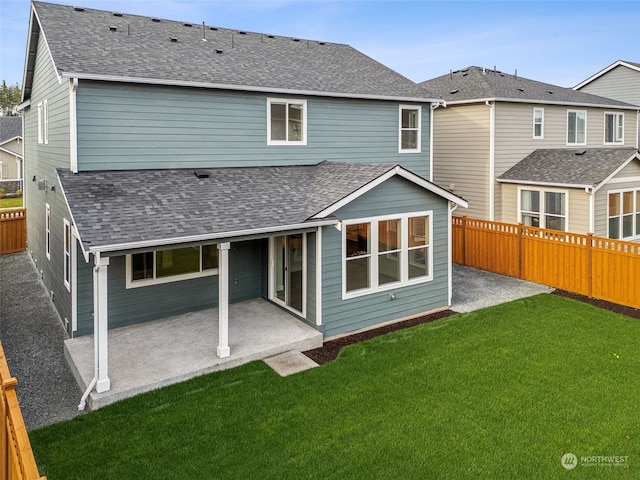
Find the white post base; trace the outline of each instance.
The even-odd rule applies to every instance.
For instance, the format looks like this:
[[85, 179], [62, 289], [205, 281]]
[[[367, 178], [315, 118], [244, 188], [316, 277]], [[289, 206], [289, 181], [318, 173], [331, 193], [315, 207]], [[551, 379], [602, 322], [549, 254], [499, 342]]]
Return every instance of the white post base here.
[[228, 346], [224, 347], [218, 346], [217, 349], [217, 356], [220, 358], [225, 358], [229, 356], [230, 356], [230, 347]]

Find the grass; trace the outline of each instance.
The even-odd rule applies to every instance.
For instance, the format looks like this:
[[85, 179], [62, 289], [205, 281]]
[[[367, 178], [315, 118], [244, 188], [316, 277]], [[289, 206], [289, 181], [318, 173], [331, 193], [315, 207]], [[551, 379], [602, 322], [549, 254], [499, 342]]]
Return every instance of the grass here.
[[[472, 313], [453, 316], [345, 348], [333, 363], [282, 379], [261, 362], [205, 376], [130, 399], [68, 421], [29, 433], [40, 471], [50, 479], [137, 479], [166, 478], [282, 479], [287, 478], [334, 479], [489, 479], [640, 478], [640, 447], [638, 321], [571, 300], [550, 295], [540, 295]], [[580, 466], [569, 472], [561, 466], [560, 457], [568, 452], [581, 456], [609, 455], [628, 456], [628, 467]]]
[[16, 197], [14, 198], [0, 198], [0, 209], [18, 208], [22, 208], [23, 206], [23, 197]]

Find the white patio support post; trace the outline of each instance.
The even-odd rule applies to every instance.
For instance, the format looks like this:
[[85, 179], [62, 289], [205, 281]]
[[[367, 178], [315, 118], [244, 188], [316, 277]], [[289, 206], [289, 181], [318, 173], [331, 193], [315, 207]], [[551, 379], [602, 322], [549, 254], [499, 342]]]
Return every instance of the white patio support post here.
[[217, 351], [217, 357], [222, 358], [230, 356], [230, 350], [228, 342], [228, 306], [229, 284], [229, 256], [230, 242], [218, 243], [218, 266], [219, 274], [218, 278], [219, 284], [218, 307], [219, 315], [219, 337]]
[[94, 281], [94, 346], [96, 358], [96, 392], [101, 393], [110, 390], [110, 380], [108, 374], [108, 293], [107, 286], [109, 257], [101, 257], [98, 252], [95, 256], [95, 262], [93, 279]]

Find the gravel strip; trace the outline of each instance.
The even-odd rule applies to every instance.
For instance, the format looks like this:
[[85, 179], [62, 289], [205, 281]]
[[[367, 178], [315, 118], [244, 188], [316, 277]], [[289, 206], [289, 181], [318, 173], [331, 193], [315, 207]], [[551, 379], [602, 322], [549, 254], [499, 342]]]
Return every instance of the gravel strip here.
[[67, 336], [65, 331], [43, 285], [39, 280], [34, 265], [26, 252], [0, 256], [0, 337], [11, 374], [19, 380], [16, 389], [27, 430], [31, 430], [74, 417], [78, 414], [77, 405], [82, 394], [69, 368], [63, 353], [63, 343]]

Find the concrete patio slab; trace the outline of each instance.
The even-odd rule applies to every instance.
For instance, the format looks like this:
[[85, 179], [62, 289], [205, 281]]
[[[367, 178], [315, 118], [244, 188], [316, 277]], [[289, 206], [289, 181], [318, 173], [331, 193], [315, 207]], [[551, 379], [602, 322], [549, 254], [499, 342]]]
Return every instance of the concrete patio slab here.
[[288, 351], [272, 357], [266, 358], [262, 360], [281, 376], [284, 377], [320, 366], [317, 363], [305, 355], [298, 351]]
[[[229, 311], [229, 344], [232, 354], [224, 359], [216, 356], [218, 336], [218, 309], [210, 309], [146, 323], [110, 330], [108, 338], [109, 373], [111, 388], [108, 392], [100, 393], [92, 392], [87, 401], [91, 409], [96, 409], [122, 399], [211, 372], [230, 368], [292, 350], [302, 351], [322, 346], [322, 334], [318, 331], [274, 305], [264, 300], [258, 299], [230, 305]], [[94, 358], [93, 335], [65, 340], [65, 354], [75, 377], [84, 392], [94, 376]]]

